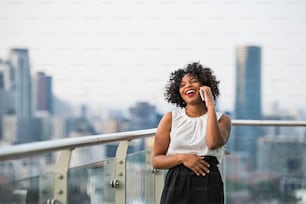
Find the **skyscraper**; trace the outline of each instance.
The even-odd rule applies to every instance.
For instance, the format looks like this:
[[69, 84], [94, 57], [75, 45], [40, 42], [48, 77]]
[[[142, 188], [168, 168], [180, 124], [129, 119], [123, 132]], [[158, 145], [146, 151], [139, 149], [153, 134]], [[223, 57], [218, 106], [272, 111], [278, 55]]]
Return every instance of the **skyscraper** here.
[[13, 83], [14, 85], [13, 79], [14, 73], [13, 75], [13, 70], [11, 66], [9, 61], [5, 60], [5, 61], [0, 60], [0, 140], [6, 141], [4, 142], [10, 144], [11, 144], [11, 142], [15, 141], [16, 137], [15, 131], [16, 129], [16, 119], [15, 115], [14, 115], [16, 111], [14, 97], [15, 99], [15, 94], [13, 90]]
[[2, 137], [2, 118], [4, 114], [6, 111], [6, 98], [4, 86], [4, 77], [3, 68], [1, 67], [3, 67], [2, 63], [3, 65], [1, 58], [0, 61], [0, 141]]
[[35, 107], [34, 107], [36, 111], [45, 111], [52, 115], [53, 111], [53, 103], [52, 84], [52, 77], [47, 75], [43, 72], [38, 72], [36, 75], [35, 79], [34, 92], [34, 97]]
[[4, 108], [4, 112], [7, 114], [15, 114], [15, 110], [16, 110], [15, 106], [15, 102], [14, 97], [15, 99], [14, 86], [14, 73], [10, 61], [5, 60], [7, 61], [1, 61], [0, 64], [0, 69], [2, 73], [2, 89], [3, 89], [5, 93], [3, 98], [1, 99], [3, 100], [5, 104], [2, 108]]
[[10, 52], [10, 62], [13, 70], [14, 76], [13, 83], [14, 81], [13, 90], [14, 88], [15, 102], [15, 106], [16, 116], [19, 118], [31, 118], [32, 116], [32, 106], [31, 83], [31, 78], [28, 51], [27, 49], [11, 49]]
[[[261, 102], [261, 48], [257, 46], [241, 46], [236, 48], [236, 68], [235, 111], [234, 117], [237, 119], [256, 120], [262, 119]], [[256, 151], [256, 146], [257, 138], [261, 136], [261, 132], [258, 127], [248, 126], [243, 126], [239, 127], [235, 127], [233, 133], [233, 137], [230, 146], [233, 150], [238, 151], [244, 151], [249, 153], [251, 158], [255, 159]]]
[[236, 94], [235, 113], [237, 119], [261, 119], [262, 115], [261, 110], [261, 48], [256, 46], [243, 46], [236, 48]]
[[12, 81], [13, 83], [11, 89], [12, 95], [13, 93], [14, 108], [13, 112], [15, 113], [17, 120], [16, 143], [24, 143], [28, 142], [37, 141], [37, 135], [39, 135], [38, 130], [41, 125], [36, 122], [32, 117], [32, 82], [31, 84], [32, 78], [30, 72], [30, 67], [28, 51], [27, 49], [22, 49], [16, 48], [10, 50], [10, 56], [9, 61], [12, 71]]

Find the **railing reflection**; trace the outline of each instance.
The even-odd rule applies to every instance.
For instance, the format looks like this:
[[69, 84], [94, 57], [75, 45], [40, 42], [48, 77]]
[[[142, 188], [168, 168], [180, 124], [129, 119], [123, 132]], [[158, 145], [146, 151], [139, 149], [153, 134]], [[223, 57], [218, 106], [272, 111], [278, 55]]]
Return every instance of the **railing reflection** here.
[[[99, 203], [130, 203], [141, 204], [158, 203], [163, 183], [164, 171], [152, 169], [150, 161], [152, 140], [157, 129], [143, 130], [108, 134], [33, 143], [1, 148], [0, 153], [0, 203], [88, 203], [94, 204]], [[231, 155], [225, 158], [224, 180], [227, 203], [286, 203], [286, 199], [292, 203], [301, 203], [305, 192], [306, 168], [306, 160], [296, 163], [294, 159], [287, 167], [293, 171], [290, 167], [298, 165], [301, 172], [293, 174], [274, 174], [266, 168], [265, 172], [251, 171], [246, 167], [247, 161], [243, 153], [231, 151]], [[233, 120], [233, 126], [267, 126], [276, 127], [280, 126], [297, 128], [306, 126], [306, 121], [269, 121]], [[260, 152], [260, 157], [270, 157], [270, 160], [264, 160], [263, 166], [269, 166], [264, 162], [268, 161], [272, 164], [277, 163], [276, 158], [280, 153], [274, 154], [261, 147]], [[108, 158], [103, 154], [107, 144], [113, 144], [118, 147], [115, 157]], [[140, 140], [145, 144], [146, 149], [140, 151], [136, 148], [129, 153], [128, 148], [132, 146], [136, 147]], [[249, 179], [253, 177], [265, 182], [254, 183], [256, 179]], [[276, 199], [272, 195], [277, 196], [277, 192], [279, 196], [285, 199]], [[258, 199], [254, 200], [253, 193], [257, 193]], [[306, 143], [305, 138], [300, 141], [300, 144]], [[276, 147], [270, 145], [267, 149]], [[289, 192], [288, 197], [283, 194]], [[294, 195], [296, 199], [289, 198]], [[295, 194], [290, 193], [294, 189]], [[270, 144], [265, 141], [265, 145]]]

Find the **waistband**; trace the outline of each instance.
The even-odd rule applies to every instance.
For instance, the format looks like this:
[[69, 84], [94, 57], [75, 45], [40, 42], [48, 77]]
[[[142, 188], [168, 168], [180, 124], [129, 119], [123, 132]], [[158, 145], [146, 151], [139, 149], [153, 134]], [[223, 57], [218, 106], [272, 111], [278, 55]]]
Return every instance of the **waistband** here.
[[215, 156], [205, 155], [207, 156], [203, 156], [205, 161], [209, 163], [211, 165], [218, 165], [219, 163], [216, 157]]

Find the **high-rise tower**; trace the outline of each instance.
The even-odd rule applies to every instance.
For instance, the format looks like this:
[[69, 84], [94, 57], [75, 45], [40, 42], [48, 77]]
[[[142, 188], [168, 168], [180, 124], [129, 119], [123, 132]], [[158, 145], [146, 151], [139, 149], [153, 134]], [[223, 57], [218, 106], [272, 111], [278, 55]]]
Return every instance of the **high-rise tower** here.
[[14, 77], [13, 82], [14, 80], [13, 90], [14, 88], [15, 98], [15, 106], [16, 116], [19, 118], [31, 118], [32, 116], [32, 106], [31, 83], [31, 78], [28, 51], [27, 49], [11, 49], [10, 54], [10, 62], [13, 69]]
[[[258, 120], [262, 119], [261, 102], [261, 48], [257, 46], [241, 46], [236, 48], [236, 80], [235, 113], [235, 119]], [[258, 127], [250, 126], [242, 126], [234, 128], [232, 141], [230, 146], [236, 151], [244, 151], [249, 153], [251, 158], [255, 160], [254, 156], [256, 155], [256, 146], [257, 138], [261, 136], [261, 132]]]
[[30, 65], [29, 60], [28, 49], [22, 49], [16, 48], [10, 50], [10, 57], [9, 61], [12, 71], [12, 90], [14, 104], [14, 108], [13, 112], [14, 112], [17, 120], [16, 137], [16, 143], [24, 143], [28, 142], [37, 141], [37, 136], [34, 135], [39, 133], [38, 129], [41, 127], [32, 117], [32, 78], [30, 72]]
[[1, 59], [0, 60], [0, 141], [2, 137], [2, 118], [6, 111], [6, 96], [4, 86], [4, 78], [3, 63]]
[[53, 103], [52, 84], [52, 77], [47, 75], [43, 72], [38, 72], [35, 77], [34, 83], [35, 81], [34, 88], [34, 100], [35, 104], [34, 105], [35, 111], [45, 111], [52, 115], [53, 111]]
[[236, 48], [236, 94], [235, 113], [237, 119], [261, 119], [262, 115], [261, 110], [261, 48], [256, 46], [243, 46]]

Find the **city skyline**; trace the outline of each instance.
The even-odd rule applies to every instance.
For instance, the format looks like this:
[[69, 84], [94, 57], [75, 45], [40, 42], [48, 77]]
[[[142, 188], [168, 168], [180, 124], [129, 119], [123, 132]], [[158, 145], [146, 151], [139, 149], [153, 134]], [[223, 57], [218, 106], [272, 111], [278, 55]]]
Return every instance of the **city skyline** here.
[[235, 69], [235, 47], [240, 46], [261, 46], [263, 55], [262, 70], [262, 101], [264, 112], [270, 109], [272, 103], [278, 102], [280, 106], [287, 109], [303, 107], [306, 96], [303, 90], [305, 86], [306, 48], [306, 29], [304, 25], [306, 18], [304, 12], [306, 4], [300, 1], [232, 1], [210, 2], [203, 1], [183, 2], [166, 1], [162, 2], [146, 1], [114, 2], [102, 1], [89, 3], [84, 1], [68, 2], [49, 2], [41, 1], [37, 2], [29, 1], [19, 2], [1, 1], [0, 24], [2, 28], [0, 35], [0, 59], [6, 60], [9, 48], [29, 48], [29, 53], [32, 73], [42, 71], [54, 77], [54, 95], [74, 103], [106, 107], [112, 105], [119, 108], [127, 108], [139, 101], [148, 101], [164, 111], [169, 110], [172, 106], [168, 106], [163, 98], [163, 89], [171, 72], [193, 61], [198, 61], [212, 68], [220, 80], [221, 97], [219, 101], [220, 108], [224, 110], [233, 110], [234, 105]]

